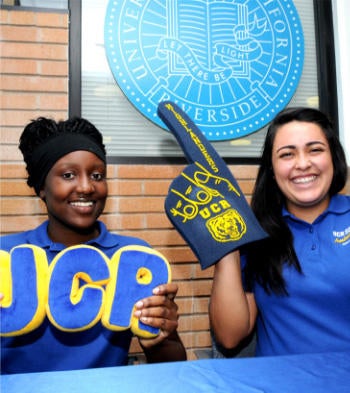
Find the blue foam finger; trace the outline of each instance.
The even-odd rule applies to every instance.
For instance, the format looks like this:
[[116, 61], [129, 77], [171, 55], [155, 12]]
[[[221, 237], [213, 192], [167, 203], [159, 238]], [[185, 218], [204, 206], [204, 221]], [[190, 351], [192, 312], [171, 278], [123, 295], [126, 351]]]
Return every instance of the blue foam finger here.
[[178, 106], [175, 103], [168, 101], [159, 102], [157, 111], [158, 115], [169, 129], [173, 133], [182, 149], [189, 163], [198, 162], [209, 168], [211, 168], [214, 173], [219, 171], [218, 165], [221, 166], [220, 170], [224, 172], [230, 172], [223, 160], [216, 151], [201, 131], [187, 114]]
[[263, 239], [267, 236], [256, 219], [239, 186], [226, 164], [203, 134], [190, 118], [175, 104], [165, 100], [158, 105], [158, 115], [163, 121], [176, 138], [190, 164], [184, 170], [171, 184], [165, 202], [165, 212], [174, 226], [186, 241], [198, 258], [202, 268], [204, 269], [214, 264], [228, 253], [250, 243]]

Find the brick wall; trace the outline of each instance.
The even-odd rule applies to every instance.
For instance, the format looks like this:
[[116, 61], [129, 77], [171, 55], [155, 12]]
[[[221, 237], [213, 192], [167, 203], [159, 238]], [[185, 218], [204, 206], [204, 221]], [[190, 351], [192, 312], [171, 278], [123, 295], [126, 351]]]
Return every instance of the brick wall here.
[[[1, 9], [0, 13], [1, 43], [1, 113], [0, 179], [1, 183], [0, 197], [0, 233], [11, 233], [21, 231], [35, 227], [46, 218], [44, 205], [32, 192], [26, 184], [26, 172], [20, 153], [17, 147], [19, 136], [24, 126], [32, 119], [42, 115], [57, 119], [66, 118], [68, 114], [68, 14], [19, 11]], [[109, 198], [102, 219], [111, 231], [133, 235], [144, 239], [167, 257], [172, 267], [173, 280], [179, 284], [179, 290], [177, 299], [180, 314], [179, 331], [187, 350], [189, 359], [196, 359], [195, 351], [211, 346], [207, 312], [213, 268], [202, 271], [194, 255], [171, 225], [164, 212], [163, 203], [171, 180], [180, 173], [182, 166], [142, 165], [108, 165]], [[231, 170], [237, 179], [243, 191], [249, 200], [257, 170], [257, 166], [232, 166]], [[131, 353], [139, 355], [140, 349], [135, 339], [132, 344]], [[350, 184], [348, 183], [346, 192], [350, 193]]]
[[2, 162], [22, 161], [17, 146], [20, 133], [25, 125], [33, 118], [40, 116], [48, 116], [58, 119], [67, 117], [68, 99], [68, 14], [52, 14], [33, 12], [0, 10], [1, 60], [1, 120], [1, 144], [0, 157]]

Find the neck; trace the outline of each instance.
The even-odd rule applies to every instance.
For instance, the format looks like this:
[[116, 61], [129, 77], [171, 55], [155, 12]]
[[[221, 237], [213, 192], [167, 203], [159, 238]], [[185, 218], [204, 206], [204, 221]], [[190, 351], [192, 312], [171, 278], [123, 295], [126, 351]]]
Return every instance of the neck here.
[[302, 220], [311, 224], [312, 223], [326, 210], [329, 204], [330, 198], [328, 197], [321, 201], [316, 204], [309, 206], [305, 206], [301, 205], [293, 204], [287, 202], [287, 210], [296, 217]]
[[76, 245], [83, 244], [99, 236], [99, 230], [97, 222], [93, 227], [87, 229], [81, 230], [64, 226], [54, 223], [54, 224], [50, 221], [47, 229], [49, 238], [54, 242], [62, 244], [68, 247]]

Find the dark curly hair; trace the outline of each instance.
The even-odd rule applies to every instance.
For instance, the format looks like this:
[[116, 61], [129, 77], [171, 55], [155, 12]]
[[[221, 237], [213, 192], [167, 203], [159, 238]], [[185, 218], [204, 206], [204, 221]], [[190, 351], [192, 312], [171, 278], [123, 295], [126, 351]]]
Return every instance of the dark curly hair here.
[[[56, 122], [55, 120], [44, 117], [40, 117], [27, 124], [20, 137], [19, 144], [19, 148], [23, 155], [28, 175], [27, 183], [30, 187], [34, 187], [37, 194], [39, 194], [39, 191], [44, 181], [48, 171], [56, 159], [61, 155], [59, 151], [50, 161], [47, 157], [50, 152], [48, 151], [45, 158], [47, 162], [44, 165], [38, 158], [38, 151], [43, 151], [47, 145], [47, 150], [53, 149], [53, 144], [49, 145], [50, 141], [55, 140], [55, 138], [60, 137], [62, 142], [64, 136], [68, 139], [69, 135], [77, 136], [82, 136], [81, 141], [90, 140], [92, 145], [96, 146], [95, 152], [105, 161], [106, 150], [103, 141], [103, 137], [99, 130], [90, 122], [83, 118], [76, 117], [63, 121]], [[82, 147], [83, 150], [91, 150], [90, 148]], [[40, 157], [44, 154], [43, 152]]]
[[32, 120], [24, 129], [20, 137], [19, 144], [19, 148], [22, 153], [25, 162], [27, 166], [31, 159], [33, 152], [37, 147], [41, 145], [50, 137], [57, 134], [59, 131], [57, 122], [52, 119], [47, 118], [43, 117], [40, 117], [35, 120]]

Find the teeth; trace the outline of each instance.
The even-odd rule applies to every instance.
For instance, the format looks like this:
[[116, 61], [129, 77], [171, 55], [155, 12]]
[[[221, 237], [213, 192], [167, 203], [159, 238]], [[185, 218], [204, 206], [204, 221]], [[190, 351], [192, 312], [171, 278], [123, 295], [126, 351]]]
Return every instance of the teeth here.
[[310, 177], [306, 177], [294, 179], [294, 183], [301, 184], [302, 184], [314, 181], [316, 178], [316, 176], [308, 176]]
[[76, 201], [78, 202], [71, 202], [71, 205], [79, 207], [89, 207], [93, 205], [93, 202], [90, 201], [86, 202]]

